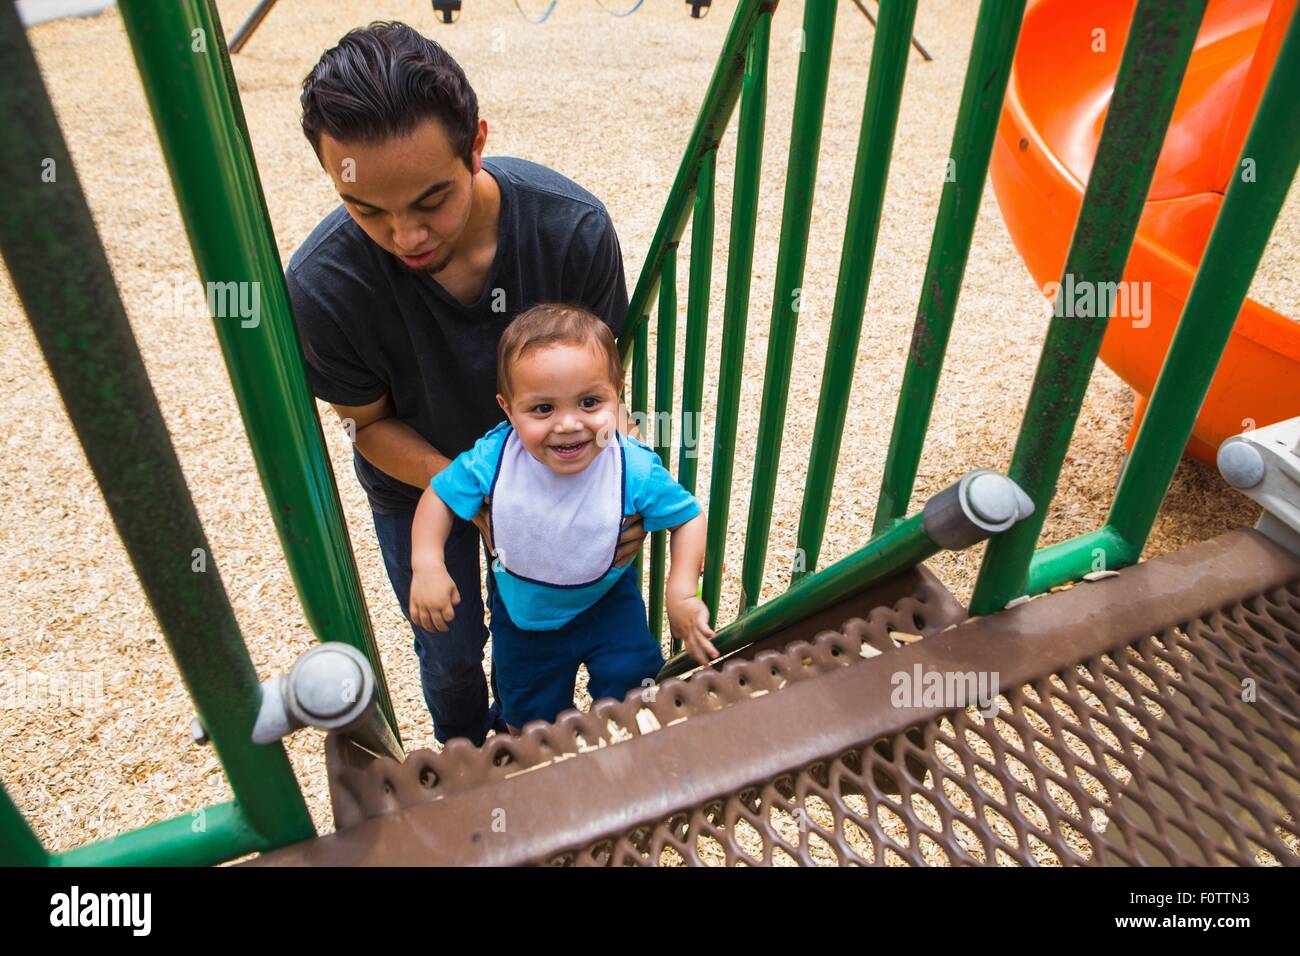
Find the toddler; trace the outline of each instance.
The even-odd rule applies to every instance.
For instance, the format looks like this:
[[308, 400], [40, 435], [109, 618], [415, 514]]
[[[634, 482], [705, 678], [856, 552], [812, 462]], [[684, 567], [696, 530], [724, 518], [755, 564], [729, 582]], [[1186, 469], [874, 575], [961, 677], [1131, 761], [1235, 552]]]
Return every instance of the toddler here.
[[640, 514], [647, 533], [671, 528], [671, 565], [665, 591], [671, 632], [701, 665], [716, 657], [707, 607], [697, 595], [697, 577], [705, 552], [706, 526], [698, 501], [668, 474], [654, 450], [618, 429], [624, 373], [614, 336], [605, 323], [583, 308], [547, 303], [522, 312], [503, 333], [497, 352], [497, 400], [507, 417], [432, 479], [417, 508], [412, 531], [411, 620], [427, 630], [445, 631], [460, 598], [442, 559], [453, 513], [470, 522], [486, 503], [492, 564], [489, 591], [494, 673], [503, 716], [513, 732], [534, 720], [550, 721], [572, 705], [578, 664], [586, 664], [592, 698], [618, 697], [656, 675], [664, 660], [650, 629], [633, 565], [614, 567], [615, 555], [625, 516]]

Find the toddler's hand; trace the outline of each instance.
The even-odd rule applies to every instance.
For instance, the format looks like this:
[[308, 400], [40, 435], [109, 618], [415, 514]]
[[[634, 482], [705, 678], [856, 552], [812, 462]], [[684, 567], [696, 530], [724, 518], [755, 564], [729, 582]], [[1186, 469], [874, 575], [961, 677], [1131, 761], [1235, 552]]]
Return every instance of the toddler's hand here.
[[670, 604], [668, 611], [671, 632], [674, 637], [682, 642], [684, 650], [699, 664], [706, 665], [721, 655], [710, 640], [716, 635], [709, 625], [709, 611], [707, 605], [698, 597], [693, 595]]
[[412, 622], [426, 630], [445, 632], [454, 616], [453, 606], [460, 603], [459, 591], [443, 565], [432, 568], [414, 571], [412, 579], [409, 614]]

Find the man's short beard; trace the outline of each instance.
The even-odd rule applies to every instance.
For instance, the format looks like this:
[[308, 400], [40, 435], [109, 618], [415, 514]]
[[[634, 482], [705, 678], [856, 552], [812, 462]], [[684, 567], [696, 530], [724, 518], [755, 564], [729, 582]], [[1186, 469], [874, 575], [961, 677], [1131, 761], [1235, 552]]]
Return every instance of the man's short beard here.
[[444, 270], [453, 257], [455, 251], [449, 250], [447, 254], [440, 260], [423, 266], [411, 266], [403, 260], [399, 258], [403, 265], [411, 272], [433, 276]]

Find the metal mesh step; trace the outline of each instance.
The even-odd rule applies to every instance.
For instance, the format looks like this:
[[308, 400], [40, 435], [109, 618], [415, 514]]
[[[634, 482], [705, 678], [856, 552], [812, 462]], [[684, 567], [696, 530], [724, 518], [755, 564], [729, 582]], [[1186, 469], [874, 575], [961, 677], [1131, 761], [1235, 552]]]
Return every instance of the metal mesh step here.
[[[661, 822], [551, 858], [553, 863], [823, 865], [860, 863], [907, 864], [1294, 864], [1300, 860], [1297, 820], [1296, 674], [1300, 671], [1300, 590], [1294, 585], [1254, 597], [1182, 629], [1167, 630], [1001, 695], [991, 720], [971, 706], [788, 774], [782, 774]], [[1244, 675], [1258, 675], [1256, 706], [1242, 706]]]
[[[655, 700], [608, 701], [517, 738], [496, 738], [480, 752], [470, 746], [344, 770], [359, 822], [340, 833], [263, 856], [263, 863], [799, 864], [1294, 864], [1300, 861], [1300, 562], [1253, 531], [1241, 531], [992, 616], [915, 639], [887, 637], [900, 626], [857, 618], [790, 647], [662, 685]], [[932, 673], [949, 689], [1001, 691], [987, 717], [948, 698], [898, 697], [901, 686], [926, 687]], [[603, 721], [609, 737], [582, 737]], [[342, 742], [330, 740], [336, 767]]]

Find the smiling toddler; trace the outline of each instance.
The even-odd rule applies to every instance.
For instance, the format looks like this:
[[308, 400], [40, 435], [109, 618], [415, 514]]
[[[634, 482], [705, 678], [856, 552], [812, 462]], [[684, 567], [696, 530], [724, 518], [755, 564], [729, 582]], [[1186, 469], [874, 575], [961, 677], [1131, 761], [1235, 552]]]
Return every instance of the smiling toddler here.
[[505, 719], [513, 731], [536, 719], [550, 721], [572, 705], [578, 664], [586, 664], [592, 698], [619, 697], [656, 675], [664, 660], [650, 631], [637, 575], [630, 564], [616, 567], [615, 554], [625, 518], [640, 514], [647, 533], [672, 528], [670, 569], [665, 596], [671, 632], [698, 663], [717, 657], [707, 609], [695, 587], [705, 551], [706, 526], [698, 501], [667, 472], [654, 450], [618, 428], [624, 373], [614, 336], [606, 324], [583, 308], [545, 303], [520, 314], [503, 333], [497, 350], [497, 400], [507, 417], [432, 479], [417, 508], [412, 533], [411, 619], [422, 628], [445, 631], [460, 598], [443, 562], [443, 547], [452, 526], [452, 513], [472, 521], [486, 502], [493, 555], [489, 600], [496, 685]]

